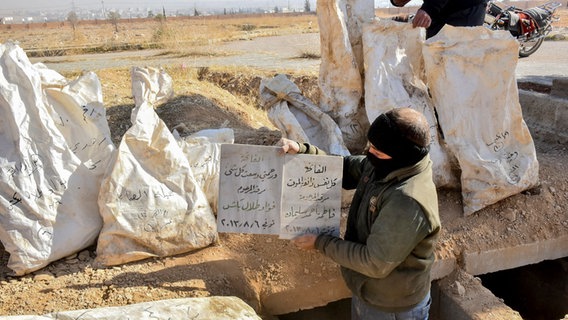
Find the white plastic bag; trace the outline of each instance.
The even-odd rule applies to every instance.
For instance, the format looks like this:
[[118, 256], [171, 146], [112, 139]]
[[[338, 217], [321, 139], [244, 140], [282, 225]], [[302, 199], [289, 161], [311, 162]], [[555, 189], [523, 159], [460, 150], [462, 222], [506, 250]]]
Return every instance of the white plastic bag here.
[[42, 65], [32, 65], [23, 50], [13, 43], [0, 44], [0, 148], [2, 152], [0, 160], [0, 238], [10, 257], [8, 265], [17, 275], [22, 275], [39, 269], [54, 261], [79, 251], [94, 243], [102, 225], [97, 206], [97, 198], [102, 176], [114, 152], [102, 102], [101, 86], [96, 76], [90, 73], [70, 82], [60, 75]]
[[[124, 135], [119, 147], [117, 158], [102, 184], [99, 202], [104, 223], [98, 240], [97, 253], [97, 262], [106, 265], [115, 265], [155, 256], [162, 257], [187, 252], [208, 246], [217, 240], [216, 224], [214, 215], [205, 195], [196, 181], [187, 158], [165, 124], [155, 112], [153, 104], [144, 99], [153, 100], [153, 96], [144, 90], [157, 90], [154, 86], [145, 87], [139, 80], [144, 77], [145, 71], [133, 77], [133, 87], [142, 88], [137, 92], [143, 95], [135, 101], [144, 101], [133, 109], [131, 118], [133, 125]], [[133, 68], [133, 74], [140, 70]]]
[[456, 156], [461, 170], [461, 180], [464, 214], [468, 215], [498, 201], [532, 187], [538, 183], [538, 164], [534, 144], [529, 131], [522, 117], [522, 112], [518, 99], [518, 92], [515, 72], [518, 56], [518, 45], [508, 32], [493, 32], [483, 27], [467, 28], [457, 28], [446, 25], [437, 35], [427, 40], [424, 50], [425, 69], [430, 90], [437, 109], [439, 122], [448, 146]]
[[343, 142], [343, 137], [338, 125], [334, 122], [332, 118], [323, 112], [308, 99], [301, 95], [300, 89], [284, 75], [281, 74], [271, 79], [262, 79], [260, 87], [260, 92], [262, 104], [268, 111], [269, 118], [274, 125], [280, 129], [284, 137], [302, 142], [308, 142], [320, 148], [330, 154], [339, 155], [349, 155], [350, 153]]

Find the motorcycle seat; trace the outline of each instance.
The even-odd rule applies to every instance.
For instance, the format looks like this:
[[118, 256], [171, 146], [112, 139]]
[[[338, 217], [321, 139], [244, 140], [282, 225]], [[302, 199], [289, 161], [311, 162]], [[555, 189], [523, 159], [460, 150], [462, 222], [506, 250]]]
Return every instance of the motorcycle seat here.
[[523, 11], [525, 13], [531, 17], [535, 21], [539, 28], [546, 26], [546, 22], [548, 18], [551, 14], [548, 10], [538, 7], [534, 7]]

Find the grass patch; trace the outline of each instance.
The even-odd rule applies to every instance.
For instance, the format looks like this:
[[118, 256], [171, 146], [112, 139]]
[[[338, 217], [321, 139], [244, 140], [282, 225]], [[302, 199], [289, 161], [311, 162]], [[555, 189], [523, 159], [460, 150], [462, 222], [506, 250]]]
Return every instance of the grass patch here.
[[217, 53], [211, 52], [193, 51], [189, 52], [171, 51], [163, 51], [152, 56], [157, 57], [171, 57], [176, 58], [197, 57], [208, 57], [227, 56]]
[[314, 60], [321, 59], [321, 55], [318, 53], [313, 52], [309, 52], [305, 51], [307, 52], [302, 52], [296, 57], [299, 59], [307, 59]]
[[256, 26], [252, 24], [244, 24], [240, 26], [240, 30], [243, 31], [251, 31], [256, 29]]

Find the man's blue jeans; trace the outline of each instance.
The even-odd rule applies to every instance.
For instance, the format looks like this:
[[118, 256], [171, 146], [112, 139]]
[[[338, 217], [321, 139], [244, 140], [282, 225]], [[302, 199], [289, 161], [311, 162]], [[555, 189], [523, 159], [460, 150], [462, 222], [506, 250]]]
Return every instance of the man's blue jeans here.
[[407, 311], [396, 313], [389, 313], [378, 310], [367, 304], [357, 297], [355, 296], [352, 297], [351, 312], [351, 320], [427, 320], [429, 315], [429, 311], [431, 303], [431, 296], [429, 292], [426, 297], [417, 305], [413, 308]]

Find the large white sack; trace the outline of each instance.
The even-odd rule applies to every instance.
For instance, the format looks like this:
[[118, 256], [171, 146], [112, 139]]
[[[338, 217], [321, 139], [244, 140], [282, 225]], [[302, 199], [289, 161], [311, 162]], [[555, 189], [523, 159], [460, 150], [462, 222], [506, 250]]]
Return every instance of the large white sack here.
[[[153, 104], [144, 99], [154, 100], [145, 90], [140, 90], [142, 104], [134, 108], [131, 116], [132, 126], [124, 135], [118, 149], [118, 155], [102, 185], [99, 202], [104, 223], [98, 241], [96, 262], [107, 266], [121, 264], [150, 257], [163, 257], [191, 251], [208, 246], [217, 240], [216, 224], [214, 215], [205, 195], [196, 181], [187, 158], [166, 125], [155, 112]], [[133, 80], [133, 87], [144, 88], [144, 84], [139, 84], [140, 77], [136, 76]], [[146, 90], [155, 90], [155, 87], [149, 86]], [[134, 68], [133, 74], [139, 70]]]
[[219, 174], [220, 162], [221, 144], [234, 144], [234, 131], [229, 128], [223, 128], [221, 129], [208, 129], [199, 131], [186, 137], [177, 139], [182, 151], [188, 159], [192, 171], [195, 179], [199, 187], [203, 190], [212, 209], [216, 215], [217, 210], [219, 191]]
[[532, 187], [538, 183], [538, 163], [532, 138], [523, 118], [518, 98], [518, 92], [515, 73], [518, 57], [518, 45], [508, 32], [494, 32], [483, 27], [467, 28], [458, 28], [447, 26], [437, 35], [427, 40], [424, 50], [425, 68], [429, 87], [438, 112], [439, 123], [448, 146], [456, 156], [461, 170], [461, 180], [464, 214], [468, 215], [498, 201]]
[[319, 104], [321, 109], [337, 123], [342, 133], [345, 144], [350, 151], [355, 153], [362, 150], [366, 144], [366, 135], [369, 125], [363, 104], [363, 65], [361, 27], [363, 23], [370, 21], [374, 18], [374, 2], [370, 0], [318, 0], [317, 4], [318, 22], [320, 30], [321, 61], [319, 76], [320, 98]]
[[308, 99], [301, 94], [301, 90], [291, 81], [284, 75], [281, 74], [271, 79], [261, 79], [260, 90], [261, 103], [268, 112], [268, 117], [275, 126], [279, 128], [284, 137], [301, 142], [307, 142], [317, 146], [329, 154], [341, 155], [343, 156], [351, 154], [343, 142], [343, 137], [341, 131], [332, 118], [323, 112]]
[[433, 163], [433, 178], [437, 187], [458, 188], [459, 184], [456, 160], [447, 149], [444, 142], [439, 133], [434, 105], [428, 94], [428, 89], [425, 83], [424, 66], [422, 55], [422, 49], [425, 37], [425, 30], [421, 28], [413, 28], [411, 24], [397, 22], [390, 20], [378, 20], [363, 25], [363, 37], [365, 64], [365, 107], [369, 122], [373, 122], [379, 115], [393, 108], [410, 107], [423, 113], [429, 122], [431, 138], [430, 153]]
[[102, 176], [114, 151], [105, 115], [100, 84], [94, 74], [88, 74], [70, 82], [59, 74], [40, 65], [32, 65], [23, 50], [13, 43], [0, 44], [0, 148], [2, 152], [0, 159], [0, 238], [10, 257], [8, 265], [16, 275], [22, 275], [39, 269], [54, 261], [79, 251], [94, 243], [102, 225], [102, 221], [98, 213], [97, 199]]

